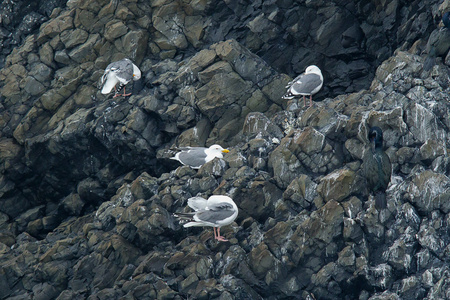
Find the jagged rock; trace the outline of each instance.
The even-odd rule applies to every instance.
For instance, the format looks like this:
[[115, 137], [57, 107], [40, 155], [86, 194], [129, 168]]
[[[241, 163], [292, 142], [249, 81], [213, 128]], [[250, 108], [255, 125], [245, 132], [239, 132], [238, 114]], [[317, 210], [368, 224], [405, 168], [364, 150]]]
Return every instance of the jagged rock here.
[[301, 175], [292, 181], [288, 186], [283, 194], [283, 198], [291, 201], [297, 204], [304, 209], [308, 208], [312, 203], [314, 199], [317, 194], [316, 190], [317, 186], [311, 179], [311, 178], [306, 175]]
[[435, 173], [429, 170], [421, 172], [413, 177], [408, 188], [408, 196], [412, 203], [418, 207], [419, 211], [429, 213], [435, 209], [439, 209], [446, 213], [450, 211], [448, 205], [450, 181], [448, 177], [442, 174]]
[[295, 248], [289, 250], [293, 251], [292, 255], [293, 261], [297, 264], [311, 255], [315, 256], [319, 256], [325, 251], [325, 247], [335, 238], [343, 234], [342, 232], [334, 230], [336, 228], [341, 228], [343, 221], [343, 210], [336, 201], [331, 200], [300, 225], [296, 229], [291, 239]]
[[318, 186], [318, 192], [326, 202], [331, 201], [329, 200], [341, 201], [348, 197], [357, 190], [356, 186], [358, 186], [355, 182], [357, 178], [355, 173], [353, 171], [346, 169], [340, 169], [329, 174], [322, 179]]
[[61, 205], [62, 209], [70, 215], [78, 216], [81, 212], [85, 203], [84, 202], [80, 197], [79, 194], [71, 194], [65, 198], [61, 203]]
[[[448, 208], [449, 138], [448, 73], [441, 57], [429, 72], [423, 70], [425, 42], [433, 31], [438, 32], [435, 22], [449, 6], [435, 1], [363, 3], [272, 1], [267, 2], [157, 1], [150, 4], [140, 0], [121, 1], [55, 1], [0, 3], [1, 85], [0, 130], [0, 298], [113, 299], [179, 299], [183, 298], [216, 299], [346, 298], [375, 299], [444, 298], [448, 293]], [[211, 228], [185, 228], [171, 215], [185, 208], [188, 197], [224, 194], [232, 196], [241, 210], [235, 224], [221, 228], [229, 243], [213, 241]], [[393, 164], [387, 209], [377, 212], [360, 176], [362, 151], [367, 145], [367, 129], [371, 126], [383, 127], [386, 150]], [[317, 64], [324, 70], [325, 84], [310, 109], [281, 110], [296, 104], [282, 99], [287, 82], [311, 64]], [[132, 97], [115, 97], [100, 94], [96, 86], [106, 66], [113, 60], [129, 57], [142, 69], [142, 81], [126, 87]], [[197, 171], [168, 159], [173, 154], [169, 149], [179, 145], [203, 146], [218, 143], [231, 150], [222, 160], [216, 159]]]
[[257, 112], [253, 112], [248, 114], [247, 115], [243, 127], [243, 134], [244, 134], [250, 137], [256, 136], [260, 136], [270, 138], [277, 138], [279, 139], [283, 137], [283, 135], [279, 127], [269, 120], [263, 113]]

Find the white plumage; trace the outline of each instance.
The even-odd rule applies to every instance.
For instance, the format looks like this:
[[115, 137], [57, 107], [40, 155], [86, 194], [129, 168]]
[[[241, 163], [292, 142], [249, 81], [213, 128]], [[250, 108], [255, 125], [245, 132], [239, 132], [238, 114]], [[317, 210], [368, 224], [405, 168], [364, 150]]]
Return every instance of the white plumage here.
[[208, 226], [213, 227], [215, 239], [219, 241], [228, 241], [222, 236], [220, 236], [220, 227], [231, 224], [236, 218], [238, 214], [238, 207], [230, 197], [222, 195], [212, 195], [207, 200], [201, 197], [193, 197], [188, 199], [188, 206], [192, 208], [196, 212], [186, 213], [177, 213], [176, 216], [191, 221], [184, 224], [183, 227], [202, 226]]
[[310, 106], [312, 106], [312, 95], [316, 94], [322, 87], [323, 83], [323, 76], [320, 69], [316, 65], [311, 65], [306, 68], [305, 72], [300, 75], [290, 82], [288, 84], [286, 87], [288, 89], [286, 93], [283, 97], [283, 99], [292, 99], [297, 96], [302, 95], [303, 97], [305, 107], [306, 105], [305, 96], [310, 96]]
[[[127, 58], [114, 62], [108, 65], [101, 79], [102, 90], [101, 91], [102, 94], [106, 94], [110, 93], [115, 86], [119, 83], [119, 87], [116, 89], [114, 97], [121, 96], [128, 96], [132, 94], [125, 94], [125, 87], [131, 80], [139, 80], [141, 77], [141, 73], [140, 69]], [[123, 87], [124, 93], [122, 94], [118, 94]]]
[[212, 160], [217, 157], [218, 158], [223, 158], [223, 153], [228, 153], [230, 150], [222, 148], [220, 145], [215, 144], [208, 148], [202, 147], [186, 147], [180, 148], [181, 151], [177, 153], [174, 157], [171, 157], [171, 159], [177, 160], [183, 164], [183, 165], [187, 165], [194, 169], [198, 169], [204, 164]]

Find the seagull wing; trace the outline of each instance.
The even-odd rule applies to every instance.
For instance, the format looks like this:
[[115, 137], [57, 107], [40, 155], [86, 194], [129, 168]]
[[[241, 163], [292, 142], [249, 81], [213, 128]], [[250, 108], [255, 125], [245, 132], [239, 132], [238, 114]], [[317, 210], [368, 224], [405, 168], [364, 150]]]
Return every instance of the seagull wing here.
[[322, 83], [320, 76], [316, 74], [310, 73], [308, 74], [304, 74], [296, 80], [294, 82], [291, 86], [290, 91], [294, 94], [310, 94], [323, 84]]

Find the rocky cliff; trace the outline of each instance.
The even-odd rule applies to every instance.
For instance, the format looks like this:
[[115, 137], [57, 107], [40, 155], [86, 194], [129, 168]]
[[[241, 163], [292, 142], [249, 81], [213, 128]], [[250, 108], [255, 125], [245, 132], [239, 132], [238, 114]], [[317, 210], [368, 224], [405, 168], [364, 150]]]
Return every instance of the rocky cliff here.
[[[33, 2], [4, 0], [0, 14], [2, 51], [0, 77], [0, 299], [423, 299], [445, 299], [450, 292], [450, 270], [448, 266], [450, 215], [450, 97], [448, 29], [439, 29], [440, 15], [450, 9], [448, 1], [292, 1], [238, 1], [188, 0], [184, 1], [100, 0], [81, 0]], [[233, 198], [240, 210], [235, 223], [221, 230], [230, 242], [214, 242], [211, 228], [182, 228], [172, 214], [184, 210], [188, 197], [226, 194]], [[377, 212], [361, 172], [361, 160], [370, 125], [383, 128], [386, 151], [393, 165], [393, 174], [387, 193], [388, 209]], [[101, 95], [97, 83], [106, 65], [125, 56], [133, 60], [142, 69], [143, 79], [127, 86], [134, 94], [126, 98]], [[313, 62], [322, 69], [326, 81], [312, 108], [281, 99], [287, 82]], [[196, 171], [170, 159], [176, 146], [207, 146], [217, 143], [231, 150], [223, 160], [215, 159]], [[425, 60], [430, 57], [430, 36], [441, 36], [435, 65], [427, 71], [422, 68]]]

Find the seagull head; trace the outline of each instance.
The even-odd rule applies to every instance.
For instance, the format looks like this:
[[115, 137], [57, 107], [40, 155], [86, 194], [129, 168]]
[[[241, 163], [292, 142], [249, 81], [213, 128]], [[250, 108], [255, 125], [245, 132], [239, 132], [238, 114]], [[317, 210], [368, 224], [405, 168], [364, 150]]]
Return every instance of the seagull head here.
[[141, 72], [139, 68], [134, 64], [133, 65], [133, 80], [136, 81], [140, 79], [141, 77]]
[[305, 71], [305, 74], [312, 73], [320, 75], [322, 75], [321, 71], [318, 67], [314, 65], [311, 65], [307, 67]]
[[211, 146], [210, 145], [209, 149], [215, 152], [223, 153], [227, 153], [230, 151], [227, 149], [225, 149], [219, 145], [215, 144]]

